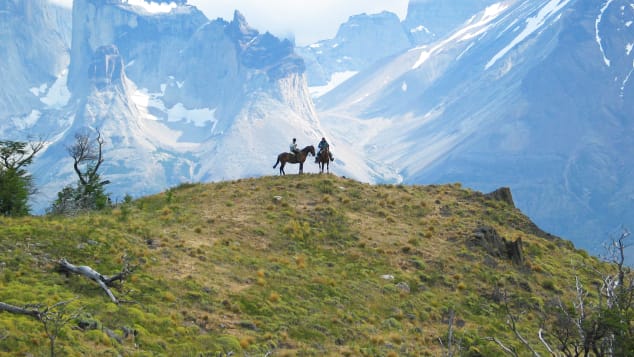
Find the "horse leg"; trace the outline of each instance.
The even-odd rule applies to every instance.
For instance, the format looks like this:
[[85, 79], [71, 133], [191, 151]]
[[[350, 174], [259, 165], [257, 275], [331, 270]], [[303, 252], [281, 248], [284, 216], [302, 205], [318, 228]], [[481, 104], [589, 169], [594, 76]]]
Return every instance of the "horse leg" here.
[[303, 162], [300, 162], [299, 165], [299, 174], [302, 174], [303, 172]]
[[286, 163], [287, 162], [282, 162], [280, 166], [280, 175], [285, 175], [284, 167]]

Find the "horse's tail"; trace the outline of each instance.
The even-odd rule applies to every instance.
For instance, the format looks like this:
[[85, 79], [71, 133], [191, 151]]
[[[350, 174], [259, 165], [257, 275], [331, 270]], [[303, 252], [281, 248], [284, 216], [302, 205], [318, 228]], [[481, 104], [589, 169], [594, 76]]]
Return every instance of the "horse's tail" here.
[[280, 162], [280, 160], [279, 155], [277, 159], [277, 160], [273, 167], [273, 168], [277, 168], [276, 167]]

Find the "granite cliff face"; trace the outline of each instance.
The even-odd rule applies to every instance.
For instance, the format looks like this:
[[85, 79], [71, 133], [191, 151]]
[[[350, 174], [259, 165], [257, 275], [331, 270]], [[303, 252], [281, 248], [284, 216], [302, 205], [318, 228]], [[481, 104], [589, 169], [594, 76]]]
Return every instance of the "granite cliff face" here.
[[5, 122], [15, 116], [26, 116], [37, 117], [41, 111], [47, 104], [40, 101], [40, 96], [45, 97], [58, 76], [63, 76], [69, 62], [70, 32], [70, 19], [71, 15], [69, 11], [49, 4], [46, 0], [1, 0], [0, 5], [0, 40], [0, 54], [2, 54], [2, 64], [0, 68], [0, 106], [1, 109], [0, 120], [0, 128], [6, 128], [10, 125]]
[[[65, 57], [51, 53], [49, 60], [34, 63], [45, 68], [67, 70], [68, 75], [52, 77], [48, 80], [65, 89], [56, 106], [40, 104], [39, 114], [31, 119], [24, 114], [11, 115], [2, 128], [4, 134], [13, 133], [18, 124], [29, 134], [44, 136], [51, 142], [32, 167], [41, 192], [33, 206], [39, 210], [48, 205], [63, 185], [75, 179], [66, 149], [80, 130], [99, 130], [106, 140], [102, 175], [113, 183], [108, 188], [116, 200], [126, 194], [141, 195], [159, 191], [182, 182], [219, 180], [271, 173], [271, 159], [287, 148], [285, 142], [295, 135], [303, 142], [316, 142], [323, 134], [306, 85], [304, 61], [295, 54], [293, 43], [252, 29], [237, 10], [231, 22], [221, 19], [209, 21], [202, 12], [182, 1], [170, 4], [169, 11], [153, 13], [120, 0], [74, 0], [72, 12], [72, 41], [67, 42]], [[29, 0], [25, 2], [10, 2], [11, 8], [2, 15], [17, 22], [21, 16], [34, 16], [35, 23], [43, 23], [50, 14], [46, 7], [36, 8], [43, 1]], [[25, 67], [30, 57], [17, 52], [15, 62]], [[30, 72], [18, 67], [10, 70], [22, 75]], [[239, 160], [225, 160], [237, 152], [242, 154]], [[24, 78], [25, 86], [32, 86], [33, 78]], [[42, 102], [42, 97], [32, 96], [30, 102]], [[36, 41], [38, 33], [30, 32], [31, 41]], [[28, 101], [23, 107], [32, 108]]]

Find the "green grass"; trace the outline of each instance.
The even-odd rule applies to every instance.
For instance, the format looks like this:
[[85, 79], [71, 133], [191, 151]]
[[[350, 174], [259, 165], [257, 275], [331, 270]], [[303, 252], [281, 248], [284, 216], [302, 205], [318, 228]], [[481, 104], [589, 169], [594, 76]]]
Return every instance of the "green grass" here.
[[[485, 338], [494, 336], [512, 345], [517, 344], [505, 325], [505, 309], [490, 297], [500, 285], [528, 308], [536, 310], [546, 301], [565, 296], [574, 282], [575, 264], [599, 266], [598, 260], [555, 237], [550, 241], [534, 235], [533, 225], [520, 211], [456, 184], [427, 186], [371, 185], [327, 175], [290, 175], [207, 184], [184, 184], [157, 195], [130, 200], [109, 211], [71, 218], [53, 217], [0, 218], [0, 301], [21, 306], [32, 304], [50, 305], [75, 298], [74, 306], [81, 307], [86, 318], [96, 322], [98, 329], [82, 330], [69, 322], [57, 341], [59, 355], [194, 356], [233, 352], [237, 355], [263, 355], [271, 350], [275, 356], [407, 356], [438, 355], [443, 350], [437, 340], [447, 335], [447, 309], [454, 309], [461, 322], [455, 332], [469, 351], [501, 356], [500, 350]], [[0, 315], [0, 356], [46, 355], [48, 346], [41, 324], [30, 318], [4, 313]], [[466, 244], [479, 225], [493, 226], [505, 239], [523, 239], [526, 265], [519, 267]], [[128, 259], [137, 269], [113, 294], [127, 302], [115, 306], [96, 284], [80, 276], [66, 276], [56, 271], [56, 262], [63, 257], [77, 265], [88, 265], [105, 275], [116, 274]], [[139, 332], [120, 343], [104, 334], [103, 327], [122, 334], [128, 327]], [[520, 323], [524, 331], [535, 331], [540, 322], [529, 312]]]

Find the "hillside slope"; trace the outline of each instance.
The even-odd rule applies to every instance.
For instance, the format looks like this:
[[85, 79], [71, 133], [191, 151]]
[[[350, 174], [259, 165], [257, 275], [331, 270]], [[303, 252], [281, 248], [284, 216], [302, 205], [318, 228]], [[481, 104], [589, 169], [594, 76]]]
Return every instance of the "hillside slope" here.
[[[79, 317], [64, 326], [55, 345], [60, 355], [189, 356], [243, 355], [260, 356], [326, 355], [405, 356], [438, 355], [442, 348], [438, 339], [446, 339], [448, 311], [455, 311], [454, 335], [461, 341], [463, 355], [499, 355], [502, 351], [487, 337], [495, 337], [522, 350], [506, 325], [506, 310], [498, 295], [503, 291], [524, 311], [519, 327], [535, 345], [539, 310], [555, 298], [570, 299], [576, 274], [584, 281], [592, 281], [581, 267], [598, 267], [600, 263], [566, 241], [543, 232], [510, 204], [464, 188], [458, 184], [433, 186], [373, 185], [327, 175], [291, 175], [206, 184], [185, 184], [154, 196], [128, 200], [109, 212], [90, 214], [72, 218], [48, 217], [0, 218], [0, 301], [14, 305], [41, 304], [48, 306], [71, 299], [66, 313], [81, 310]], [[0, 356], [46, 355], [48, 341], [40, 323], [29, 317], [0, 312]], [[76, 265], [88, 265], [105, 275], [116, 274], [127, 260], [136, 268], [123, 285], [112, 291], [123, 303], [114, 305], [99, 287], [87, 278], [57, 273], [57, 263], [61, 257]], [[515, 262], [478, 240], [491, 231], [511, 242], [521, 238], [523, 257]], [[113, 335], [136, 331], [119, 342]]]

